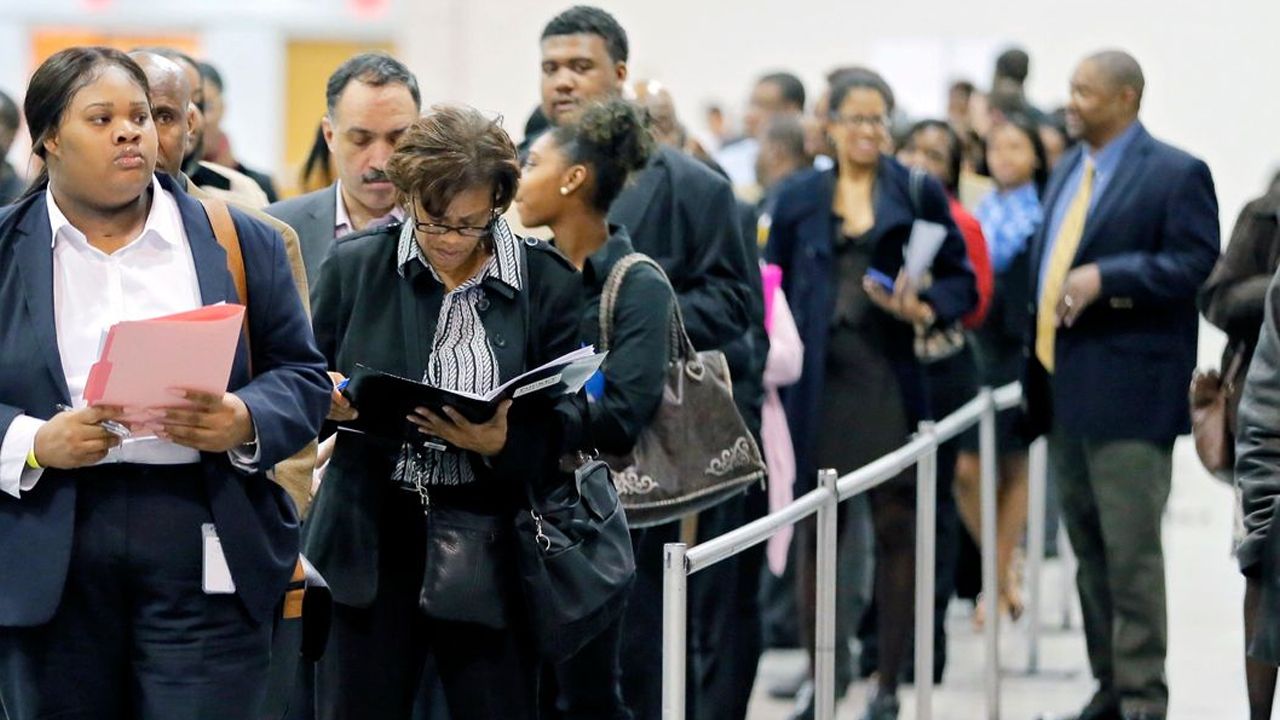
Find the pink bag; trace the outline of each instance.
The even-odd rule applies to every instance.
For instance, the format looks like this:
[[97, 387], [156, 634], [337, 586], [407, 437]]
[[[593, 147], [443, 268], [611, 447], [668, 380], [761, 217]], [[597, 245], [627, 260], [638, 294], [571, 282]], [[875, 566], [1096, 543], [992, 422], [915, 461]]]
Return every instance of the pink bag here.
[[[802, 373], [804, 348], [784, 294], [780, 287], [781, 275], [780, 268], [777, 273], [778, 283], [771, 292], [766, 290], [766, 318], [771, 310], [773, 322], [769, 325], [770, 347], [764, 376], [765, 390], [761, 427], [762, 449], [768, 471], [769, 512], [775, 512], [793, 501], [796, 471], [794, 449], [785, 413], [777, 389], [797, 382]], [[766, 547], [766, 555], [769, 568], [776, 575], [781, 575], [785, 569], [792, 530], [789, 526], [768, 539]]]
[[782, 269], [778, 266], [773, 264], [762, 264], [761, 268], [764, 302], [764, 325], [766, 332], [772, 334], [772, 325], [774, 298], [780, 293], [783, 276]]

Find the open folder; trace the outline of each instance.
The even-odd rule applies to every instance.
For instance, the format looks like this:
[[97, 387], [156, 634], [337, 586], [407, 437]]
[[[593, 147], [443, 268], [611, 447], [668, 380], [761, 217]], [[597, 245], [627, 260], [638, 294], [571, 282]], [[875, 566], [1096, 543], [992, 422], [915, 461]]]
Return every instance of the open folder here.
[[344, 392], [359, 412], [358, 418], [350, 424], [350, 428], [398, 442], [415, 436], [416, 429], [406, 419], [418, 407], [425, 407], [443, 417], [443, 406], [450, 406], [474, 424], [484, 422], [492, 418], [501, 402], [508, 399], [515, 401], [532, 396], [557, 397], [578, 392], [601, 365], [606, 353], [596, 353], [593, 347], [586, 346], [509, 380], [490, 392], [482, 395], [443, 389], [425, 383], [399, 377], [357, 364]]
[[[183, 405], [184, 401], [173, 394], [172, 389], [186, 389], [215, 393], [226, 392], [245, 313], [244, 305], [222, 303], [203, 307], [196, 310], [146, 320], [121, 322], [112, 326], [105, 337], [99, 361], [91, 367], [83, 397], [88, 405], [110, 405], [142, 410]], [[136, 418], [126, 417], [126, 421], [145, 419], [145, 414]]]

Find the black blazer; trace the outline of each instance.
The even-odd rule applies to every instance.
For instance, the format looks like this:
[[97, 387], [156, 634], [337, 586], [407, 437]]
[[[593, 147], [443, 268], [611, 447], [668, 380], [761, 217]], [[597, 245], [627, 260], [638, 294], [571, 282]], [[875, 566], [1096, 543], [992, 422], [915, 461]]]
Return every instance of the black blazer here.
[[[331, 369], [350, 375], [357, 363], [404, 377], [420, 378], [434, 337], [444, 289], [419, 262], [410, 265], [405, 277], [398, 275], [396, 256], [400, 223], [340, 238], [324, 264], [314, 293], [313, 320], [317, 342]], [[336, 601], [351, 606], [368, 606], [378, 586], [379, 518], [388, 493], [399, 493], [412, 503], [419, 500], [394, 487], [391, 478], [399, 448], [350, 432], [339, 432], [335, 451], [308, 519], [305, 553], [329, 583]], [[583, 304], [583, 285], [572, 265], [547, 243], [531, 239], [520, 241], [527, 268], [523, 292], [492, 279], [485, 281], [486, 301], [480, 315], [503, 381], [578, 348], [578, 326]], [[530, 479], [545, 484], [563, 481], [555, 468], [564, 447], [563, 429], [555, 408], [523, 400], [512, 407], [505, 450], [485, 463], [476, 458], [471, 464], [478, 480], [462, 487], [432, 489], [432, 503], [457, 505], [473, 512], [496, 514], [517, 508], [525, 497], [522, 483]], [[411, 348], [414, 340], [407, 324], [415, 315], [421, 327], [417, 336], [427, 347]]]
[[[298, 519], [291, 499], [265, 472], [313, 440], [327, 411], [331, 387], [295, 287], [280, 236], [273, 229], [231, 207], [231, 214], [240, 240], [251, 302], [249, 320], [254, 378], [249, 379], [250, 356], [241, 341], [228, 386], [248, 405], [258, 432], [261, 471], [248, 477], [234, 468], [225, 454], [203, 454], [201, 462], [211, 509], [240, 599], [253, 618], [264, 621], [277, 606], [295, 565], [299, 548]], [[55, 404], [71, 402], [58, 351], [54, 313], [52, 236], [43, 192], [0, 211], [0, 306], [9, 309], [0, 316], [0, 438], [20, 413], [47, 420], [56, 412]], [[0, 495], [0, 626], [39, 625], [52, 618], [61, 597], [72, 547], [76, 497], [76, 472], [49, 469], [32, 491], [19, 498]], [[180, 190], [167, 175], [158, 174], [158, 181], [177, 201], [195, 265], [203, 304], [238, 300], [225, 255], [201, 205]]]
[[750, 327], [751, 283], [758, 280], [758, 268], [751, 264], [744, 252], [737, 205], [729, 182], [691, 157], [665, 146], [654, 153], [649, 163], [615, 201], [609, 215], [609, 222], [627, 228], [636, 251], [650, 256], [662, 266], [677, 294], [690, 338], [699, 350], [719, 349], [744, 335]]
[[[1155, 139], [1141, 127], [1088, 218], [1073, 267], [1097, 262], [1102, 276], [1102, 296], [1081, 314], [1074, 326], [1057, 330], [1055, 373], [1050, 377], [1035, 357], [1035, 314], [1032, 310], [1027, 370], [1023, 381], [1029, 434], [1044, 434], [1053, 426], [1087, 438], [1103, 440], [1130, 439], [1164, 443], [1190, 431], [1187, 391], [1196, 358], [1198, 322], [1195, 294], [1215, 266], [1220, 246], [1217, 203], [1211, 174], [1205, 162]], [[1065, 156], [1052, 175], [1045, 196], [1046, 213], [1051, 216], [1068, 177], [1084, 158], [1084, 149], [1080, 145]], [[1050, 222], [1045, 222], [1030, 244], [1031, 287], [1037, 289]]]

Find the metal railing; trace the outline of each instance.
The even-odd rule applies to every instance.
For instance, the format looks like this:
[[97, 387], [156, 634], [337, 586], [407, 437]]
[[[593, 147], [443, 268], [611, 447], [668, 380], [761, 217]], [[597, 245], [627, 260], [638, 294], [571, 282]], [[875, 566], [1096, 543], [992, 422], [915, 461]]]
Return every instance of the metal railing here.
[[[663, 720], [685, 720], [686, 687], [687, 597], [689, 576], [767, 540], [772, 534], [816, 514], [817, 544], [814, 681], [816, 720], [834, 719], [836, 696], [835, 680], [837, 520], [840, 503], [874, 488], [916, 466], [915, 688], [918, 720], [932, 720], [936, 539], [937, 455], [939, 446], [978, 424], [981, 476], [983, 599], [988, 620], [984, 627], [985, 660], [984, 687], [988, 720], [998, 720], [1000, 678], [996, 562], [996, 515], [997, 475], [996, 412], [1017, 406], [1021, 398], [1020, 384], [1014, 383], [995, 390], [984, 388], [975, 398], [937, 423], [921, 423], [915, 438], [902, 447], [841, 478], [833, 469], [819, 470], [818, 487], [776, 512], [690, 548], [682, 542], [665, 545], [663, 600]], [[1033, 500], [1040, 503], [1040, 549], [1043, 553], [1044, 476], [1031, 478]], [[1039, 579], [1039, 557], [1032, 545], [1027, 574]], [[1032, 585], [1031, 619], [1038, 623], [1039, 589]], [[1032, 465], [1043, 473], [1043, 441], [1038, 452], [1033, 446]], [[1032, 662], [1037, 658], [1038, 625], [1032, 625]]]

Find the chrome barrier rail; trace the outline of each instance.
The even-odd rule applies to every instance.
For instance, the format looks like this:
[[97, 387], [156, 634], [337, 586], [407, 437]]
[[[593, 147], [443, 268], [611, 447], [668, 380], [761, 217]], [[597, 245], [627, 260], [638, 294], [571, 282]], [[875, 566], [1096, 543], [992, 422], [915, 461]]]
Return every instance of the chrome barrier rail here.
[[[985, 626], [985, 695], [988, 720], [999, 719], [999, 685], [1000, 679], [996, 563], [996, 513], [997, 477], [996, 412], [1016, 406], [1021, 400], [1021, 385], [1014, 383], [994, 391], [985, 387], [978, 396], [938, 423], [922, 423], [915, 438], [902, 447], [841, 478], [830, 468], [819, 472], [818, 487], [778, 511], [691, 548], [680, 542], [665, 545], [663, 601], [663, 720], [684, 720], [686, 692], [687, 593], [689, 576], [767, 540], [772, 534], [817, 514], [817, 551], [814, 684], [816, 720], [833, 720], [835, 708], [835, 645], [837, 522], [839, 503], [887, 482], [915, 466], [917, 486], [915, 620], [915, 659], [918, 720], [931, 720], [933, 683], [934, 590], [936, 570], [936, 541], [937, 453], [939, 446], [978, 424], [981, 465], [983, 595], [988, 621]], [[1032, 479], [1032, 492], [1040, 504], [1039, 526], [1043, 528], [1043, 476]], [[1028, 570], [1039, 581], [1039, 556], [1032, 554]], [[1031, 607], [1039, 604], [1039, 588], [1033, 586]], [[1032, 659], [1036, 659], [1036, 627], [1032, 628]], [[1043, 471], [1043, 448], [1038, 457], [1033, 451], [1033, 459]], [[1043, 530], [1038, 545], [1043, 552]]]

